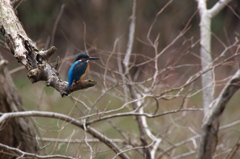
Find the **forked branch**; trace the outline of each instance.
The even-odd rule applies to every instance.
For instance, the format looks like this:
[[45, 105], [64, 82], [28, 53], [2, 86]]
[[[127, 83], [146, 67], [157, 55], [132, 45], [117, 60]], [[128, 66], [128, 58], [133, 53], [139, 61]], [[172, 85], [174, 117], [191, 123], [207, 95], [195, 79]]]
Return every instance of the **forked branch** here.
[[234, 94], [240, 87], [240, 70], [238, 70], [235, 74], [229, 81], [224, 88], [217, 99], [213, 102], [212, 103], [210, 107], [212, 108], [210, 112], [205, 116], [204, 122], [202, 127], [203, 131], [200, 141], [199, 152], [197, 157], [198, 159], [209, 158], [215, 150], [216, 149], [218, 136], [217, 136], [219, 128], [219, 119], [223, 112], [227, 104]]

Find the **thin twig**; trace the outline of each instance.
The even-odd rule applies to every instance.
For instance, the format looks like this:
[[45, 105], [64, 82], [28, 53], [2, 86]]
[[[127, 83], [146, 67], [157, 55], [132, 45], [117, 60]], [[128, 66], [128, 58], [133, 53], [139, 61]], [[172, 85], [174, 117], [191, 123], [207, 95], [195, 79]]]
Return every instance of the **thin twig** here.
[[54, 43], [55, 35], [57, 27], [57, 26], [63, 13], [65, 6], [65, 4], [62, 4], [61, 7], [60, 12], [57, 17], [56, 21], [55, 21], [52, 33], [50, 46], [52, 46]]
[[17, 157], [19, 156], [21, 158], [30, 158], [28, 157], [35, 158], [40, 158], [38, 159], [44, 158], [42, 159], [49, 158], [57, 158], [72, 159], [77, 159], [75, 158], [70, 156], [60, 155], [46, 155], [44, 156], [32, 153], [26, 152], [23, 151], [17, 148], [11, 147], [7, 145], [5, 145], [1, 143], [0, 142], [0, 147], [3, 149], [5, 149], [9, 151], [12, 151], [20, 155], [17, 155], [13, 153], [10, 154], [13, 155]]

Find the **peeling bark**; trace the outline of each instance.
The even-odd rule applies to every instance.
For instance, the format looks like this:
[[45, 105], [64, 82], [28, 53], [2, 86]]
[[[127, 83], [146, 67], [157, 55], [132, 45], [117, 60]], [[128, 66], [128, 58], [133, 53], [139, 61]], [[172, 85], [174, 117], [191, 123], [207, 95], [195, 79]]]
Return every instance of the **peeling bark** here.
[[46, 50], [40, 50], [37, 46], [27, 35], [17, 17], [12, 6], [11, 5], [9, 0], [0, 1], [0, 32], [4, 35], [6, 43], [14, 56], [17, 60], [25, 66], [28, 71], [28, 78], [34, 83], [40, 81], [46, 81], [47, 85], [52, 87], [59, 91], [62, 96], [66, 96], [72, 92], [81, 89], [83, 89], [94, 86], [97, 82], [90, 80], [86, 80], [74, 86], [70, 91], [67, 86], [68, 82], [62, 80], [59, 76], [57, 69], [49, 64], [48, 60], [55, 52], [57, 47], [53, 46]]

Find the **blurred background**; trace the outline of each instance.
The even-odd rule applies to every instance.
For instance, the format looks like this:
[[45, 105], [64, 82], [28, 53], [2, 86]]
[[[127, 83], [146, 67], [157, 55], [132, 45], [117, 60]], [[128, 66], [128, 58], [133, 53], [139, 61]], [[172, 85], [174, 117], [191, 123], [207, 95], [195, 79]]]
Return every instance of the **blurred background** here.
[[[76, 0], [72, 1], [66, 0], [24, 0], [16, 7], [18, 16], [29, 37], [36, 42], [39, 48], [46, 49], [53, 45], [57, 47], [57, 51], [51, 58], [51, 64], [56, 63], [57, 56], [62, 60], [59, 69], [60, 76], [63, 80], [67, 80], [67, 73], [76, 55], [80, 52], [102, 58], [91, 63], [91, 70], [87, 78], [94, 79], [98, 83], [95, 87], [75, 92], [70, 97], [62, 98], [59, 93], [52, 88], [48, 88], [43, 81], [33, 85], [27, 77], [27, 72], [4, 46], [0, 46], [1, 53], [9, 62], [9, 68], [26, 110], [39, 110], [63, 113], [78, 118], [94, 112], [115, 109], [122, 106], [125, 100], [122, 93], [121, 78], [119, 71], [119, 66], [126, 52], [128, 40], [130, 19], [132, 12], [132, 0]], [[201, 69], [199, 57], [199, 16], [196, 0], [174, 0], [166, 7], [168, 0], [138, 0], [136, 12], [136, 29], [131, 62], [132, 66], [130, 71], [135, 81], [147, 87], [152, 83], [144, 80], [154, 75], [154, 61], [145, 62], [155, 57], [155, 49], [149, 44], [149, 40], [155, 41], [158, 36], [158, 53], [167, 48], [158, 60], [158, 69], [173, 68], [159, 74], [159, 87], [154, 88], [153, 93], [159, 94], [167, 88], [181, 85], [192, 75]], [[149, 120], [152, 131], [167, 139], [161, 146], [162, 150], [172, 144], [186, 139], [199, 133], [201, 129], [202, 112], [192, 112], [179, 115], [171, 115]], [[218, 57], [225, 48], [233, 43], [240, 33], [240, 1], [234, 0], [214, 18], [212, 25], [212, 57]], [[37, 125], [40, 136], [49, 138], [68, 139], [84, 139], [84, 132], [75, 127], [63, 122], [51, 119], [35, 118], [34, 120]], [[133, 141], [138, 139], [138, 133], [137, 126], [133, 117], [125, 117], [101, 122], [93, 126], [110, 138], [121, 139], [121, 134], [113, 127], [114, 123], [123, 130]], [[45, 147], [42, 154], [54, 154], [59, 153], [75, 156], [87, 151], [87, 147], [84, 143], [65, 143], [53, 141], [40, 143]], [[220, 81], [216, 87], [217, 96], [229, 76], [235, 72], [237, 59], [232, 59], [215, 69], [215, 78]], [[238, 107], [239, 100], [233, 99], [226, 111], [221, 123], [226, 124], [239, 119]], [[236, 139], [240, 137], [238, 127], [233, 127], [228, 133], [220, 132], [226, 136], [224, 148], [233, 146]], [[111, 158], [113, 155], [112, 151], [97, 142], [91, 143], [97, 151], [96, 158]], [[167, 101], [159, 99], [160, 105], [158, 112], [177, 109], [182, 99]], [[189, 100], [186, 107], [202, 108], [201, 94], [198, 93]], [[174, 155], [186, 152], [194, 145], [190, 144], [175, 150]], [[146, 112], [155, 110], [154, 100], [147, 99], [148, 110]], [[201, 88], [200, 80], [196, 80], [191, 89], [195, 92]], [[235, 53], [236, 48], [231, 48], [223, 58], [227, 58]], [[208, 0], [209, 9], [218, 0]], [[187, 32], [171, 44], [182, 31]], [[88, 158], [89, 153], [83, 153], [82, 158]], [[132, 156], [136, 159], [140, 155], [135, 152]], [[164, 9], [159, 16], [155, 16], [163, 7]], [[90, 106], [90, 113], [84, 105]], [[120, 112], [129, 111], [125, 107]]]

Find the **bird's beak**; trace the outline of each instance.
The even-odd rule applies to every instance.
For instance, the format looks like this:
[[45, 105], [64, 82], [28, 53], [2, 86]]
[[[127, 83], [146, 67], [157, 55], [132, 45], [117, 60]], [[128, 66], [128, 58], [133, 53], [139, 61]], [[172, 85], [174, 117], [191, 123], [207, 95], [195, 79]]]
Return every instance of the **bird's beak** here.
[[99, 60], [101, 58], [95, 57], [89, 57], [89, 60]]

